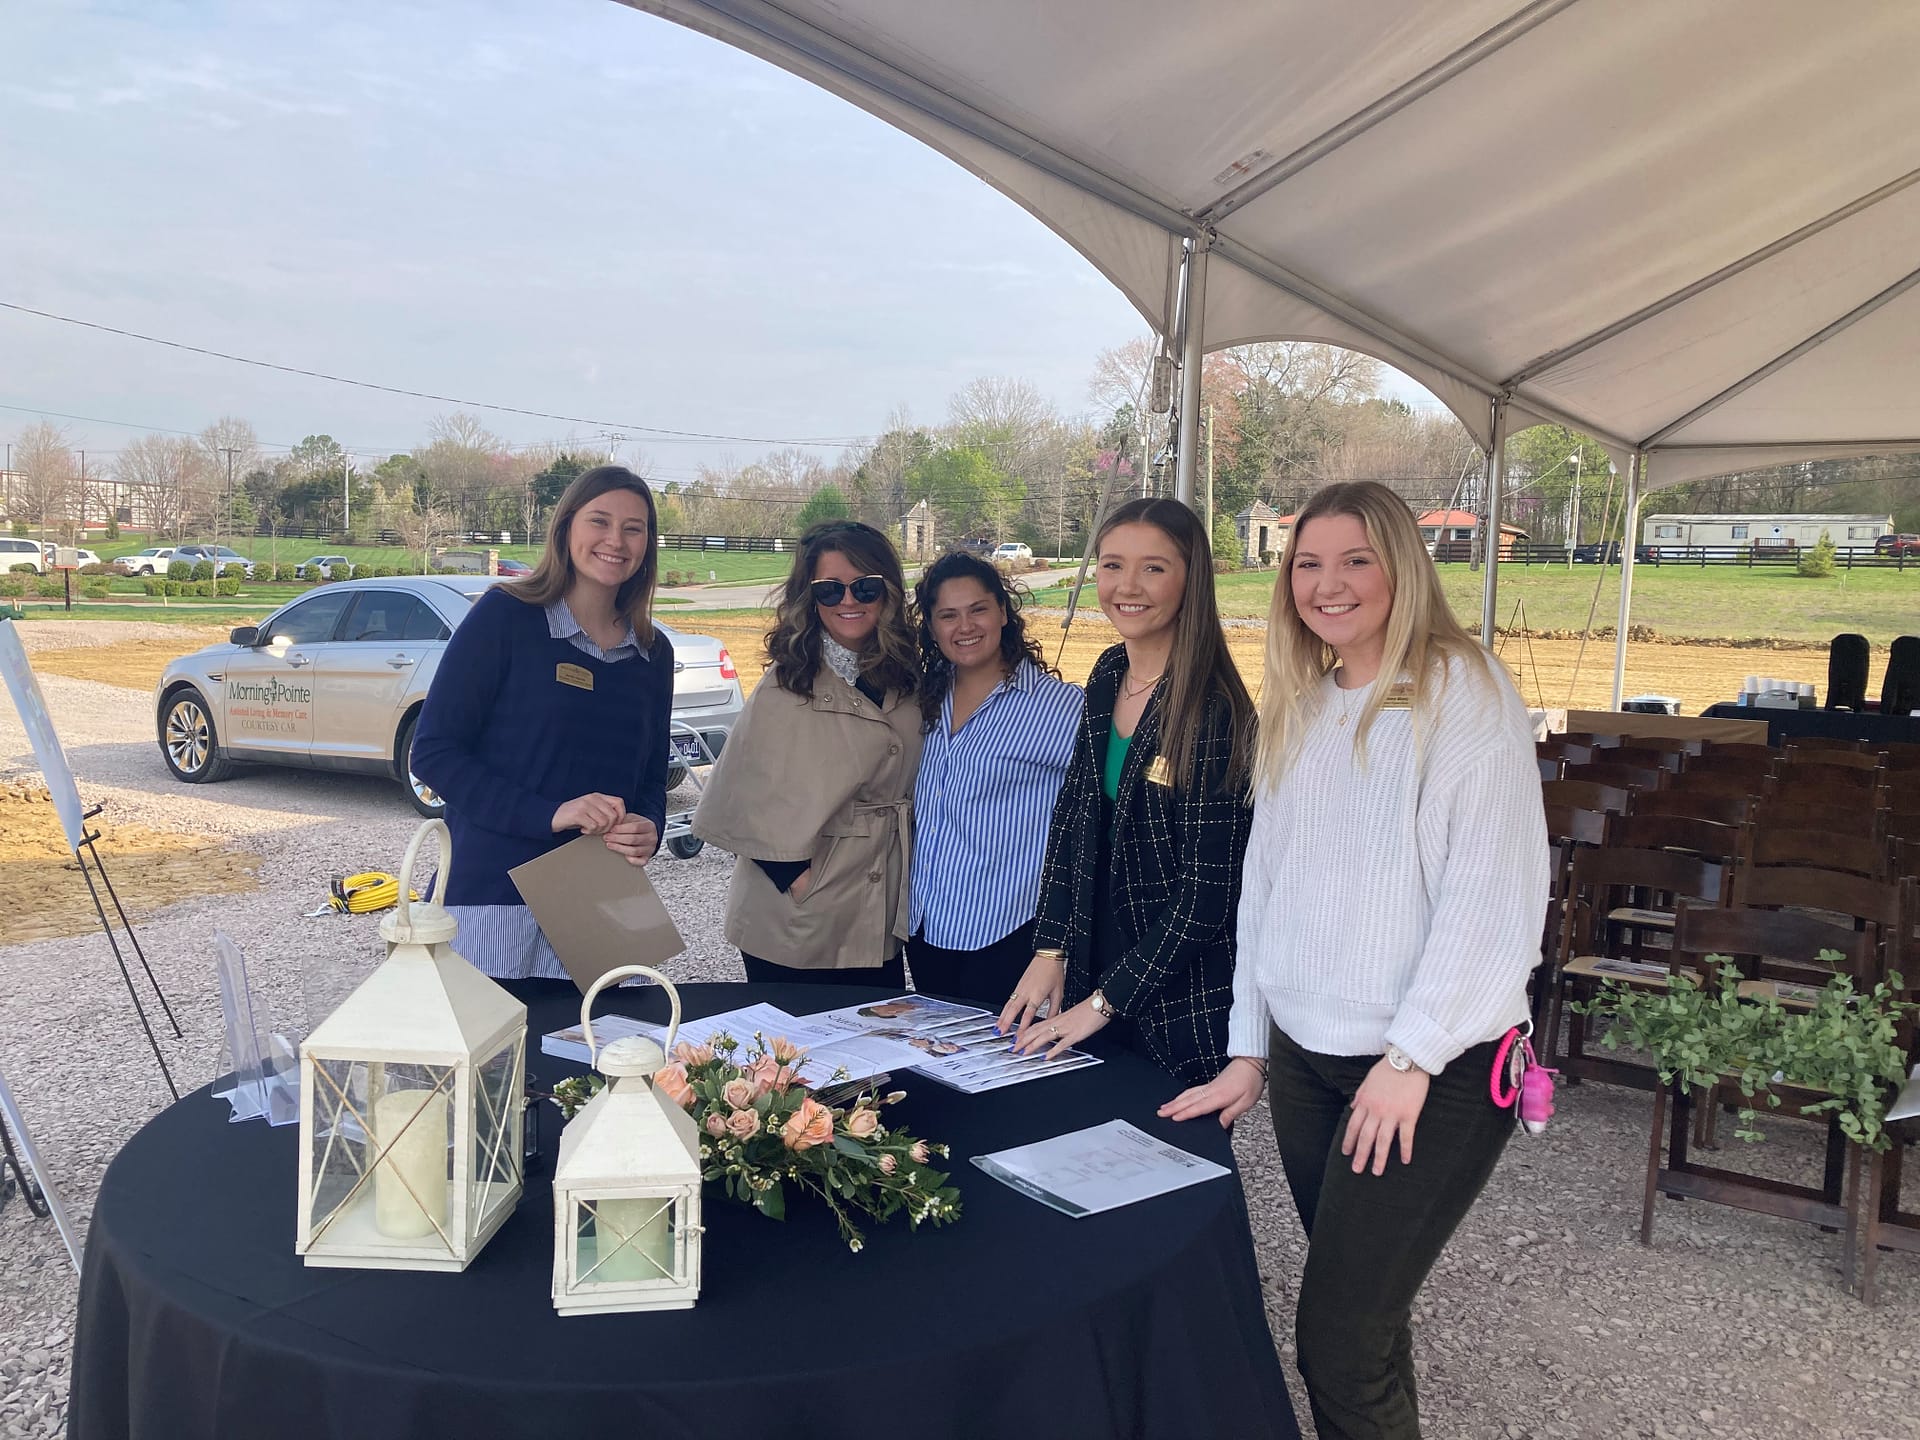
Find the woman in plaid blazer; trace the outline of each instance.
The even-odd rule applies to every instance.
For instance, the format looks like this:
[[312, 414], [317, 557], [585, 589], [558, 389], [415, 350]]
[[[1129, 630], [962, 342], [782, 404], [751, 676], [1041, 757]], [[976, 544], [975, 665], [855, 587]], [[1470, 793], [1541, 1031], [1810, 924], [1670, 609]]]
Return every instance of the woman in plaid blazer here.
[[1253, 708], [1218, 625], [1211, 548], [1196, 515], [1177, 500], [1135, 500], [1116, 509], [1096, 536], [1098, 603], [1123, 638], [1096, 662], [1067, 776], [1052, 816], [1043, 867], [1033, 960], [1002, 1012], [1001, 1027], [1018, 1029], [1016, 1049], [1061, 1051], [1110, 1026], [1186, 1085], [1213, 1077], [1224, 1062], [1235, 953], [1234, 923], [1250, 820], [1246, 790], [1253, 736]]

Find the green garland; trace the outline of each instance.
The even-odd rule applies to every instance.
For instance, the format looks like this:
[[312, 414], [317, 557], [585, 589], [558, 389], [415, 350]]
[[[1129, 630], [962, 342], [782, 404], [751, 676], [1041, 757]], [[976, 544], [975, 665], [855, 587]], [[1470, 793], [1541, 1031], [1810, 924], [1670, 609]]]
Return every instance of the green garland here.
[[[1684, 1094], [1732, 1080], [1749, 1103], [1739, 1111], [1738, 1139], [1760, 1141], [1754, 1101], [1763, 1093], [1769, 1108], [1782, 1104], [1772, 1086], [1787, 1085], [1826, 1091], [1826, 1098], [1798, 1107], [1800, 1115], [1834, 1114], [1846, 1139], [1878, 1151], [1892, 1143], [1883, 1130], [1888, 1102], [1907, 1078], [1907, 1056], [1898, 1043], [1899, 1020], [1916, 1006], [1897, 997], [1903, 982], [1896, 973], [1861, 995], [1849, 977], [1837, 974], [1819, 993], [1811, 1010], [1788, 1010], [1772, 995], [1747, 1000], [1739, 995], [1742, 970], [1722, 956], [1708, 956], [1719, 983], [1709, 990], [1688, 973], [1675, 974], [1665, 989], [1638, 989], [1607, 980], [1592, 1001], [1572, 1006], [1580, 1014], [1617, 1021], [1600, 1039], [1609, 1051], [1625, 1042], [1653, 1057], [1662, 1084], [1678, 1080]], [[1842, 956], [1823, 950], [1821, 961], [1836, 965]]]

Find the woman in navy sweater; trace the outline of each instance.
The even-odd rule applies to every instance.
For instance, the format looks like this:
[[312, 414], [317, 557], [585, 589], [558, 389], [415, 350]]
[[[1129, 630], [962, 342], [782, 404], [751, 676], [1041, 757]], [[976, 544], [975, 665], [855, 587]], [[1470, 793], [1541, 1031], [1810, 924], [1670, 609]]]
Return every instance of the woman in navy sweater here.
[[572, 483], [555, 509], [543, 557], [531, 576], [485, 592], [452, 635], [424, 705], [412, 753], [413, 773], [443, 795], [456, 858], [444, 903], [460, 923], [459, 948], [480, 970], [501, 980], [570, 982], [507, 871], [583, 834], [598, 835], [633, 864], [646, 864], [657, 848], [664, 815], [674, 660], [671, 644], [650, 620], [657, 565], [655, 503], [646, 482], [622, 466], [590, 469]]

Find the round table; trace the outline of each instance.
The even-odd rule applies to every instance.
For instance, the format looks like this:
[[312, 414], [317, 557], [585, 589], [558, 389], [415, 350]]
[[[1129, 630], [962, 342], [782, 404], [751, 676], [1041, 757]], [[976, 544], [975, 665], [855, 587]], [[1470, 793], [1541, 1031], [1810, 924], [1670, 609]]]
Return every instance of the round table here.
[[[952, 1148], [951, 1175], [964, 1196], [958, 1223], [911, 1232], [902, 1218], [866, 1229], [867, 1249], [850, 1255], [824, 1205], [797, 1202], [779, 1223], [708, 1191], [702, 1293], [691, 1311], [561, 1317], [551, 1308], [552, 1162], [561, 1126], [552, 1105], [540, 1106], [541, 1147], [517, 1211], [463, 1274], [306, 1268], [294, 1253], [297, 1128], [228, 1123], [228, 1108], [203, 1089], [170, 1107], [128, 1142], [103, 1178], [86, 1250], [72, 1374], [69, 1440], [167, 1436], [167, 1440], [405, 1440], [653, 1434], [872, 1437], [1299, 1435], [1267, 1324], [1238, 1174], [1082, 1220], [1070, 1219], [990, 1179], [967, 1158], [1120, 1117], [1232, 1169], [1227, 1134], [1213, 1122], [1176, 1126], [1153, 1116], [1175, 1087], [1155, 1065], [1121, 1049], [1102, 1066], [971, 1097], [907, 1075], [895, 1081], [910, 1093], [889, 1119]], [[798, 1014], [881, 998], [885, 992], [839, 986], [684, 985], [689, 1018], [763, 1001]], [[539, 1036], [578, 1019], [577, 999], [530, 1005], [528, 1070], [542, 1088], [583, 1068], [539, 1053]], [[665, 1020], [664, 992], [650, 986], [603, 993], [598, 1009]]]

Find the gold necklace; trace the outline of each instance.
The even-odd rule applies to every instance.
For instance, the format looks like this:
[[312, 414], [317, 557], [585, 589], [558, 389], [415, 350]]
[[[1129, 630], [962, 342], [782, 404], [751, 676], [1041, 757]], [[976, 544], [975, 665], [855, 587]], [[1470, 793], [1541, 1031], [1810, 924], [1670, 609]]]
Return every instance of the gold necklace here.
[[1128, 699], [1136, 698], [1152, 689], [1166, 674], [1164, 669], [1160, 674], [1150, 677], [1136, 689], [1130, 680], [1131, 670], [1123, 677], [1122, 688]]

